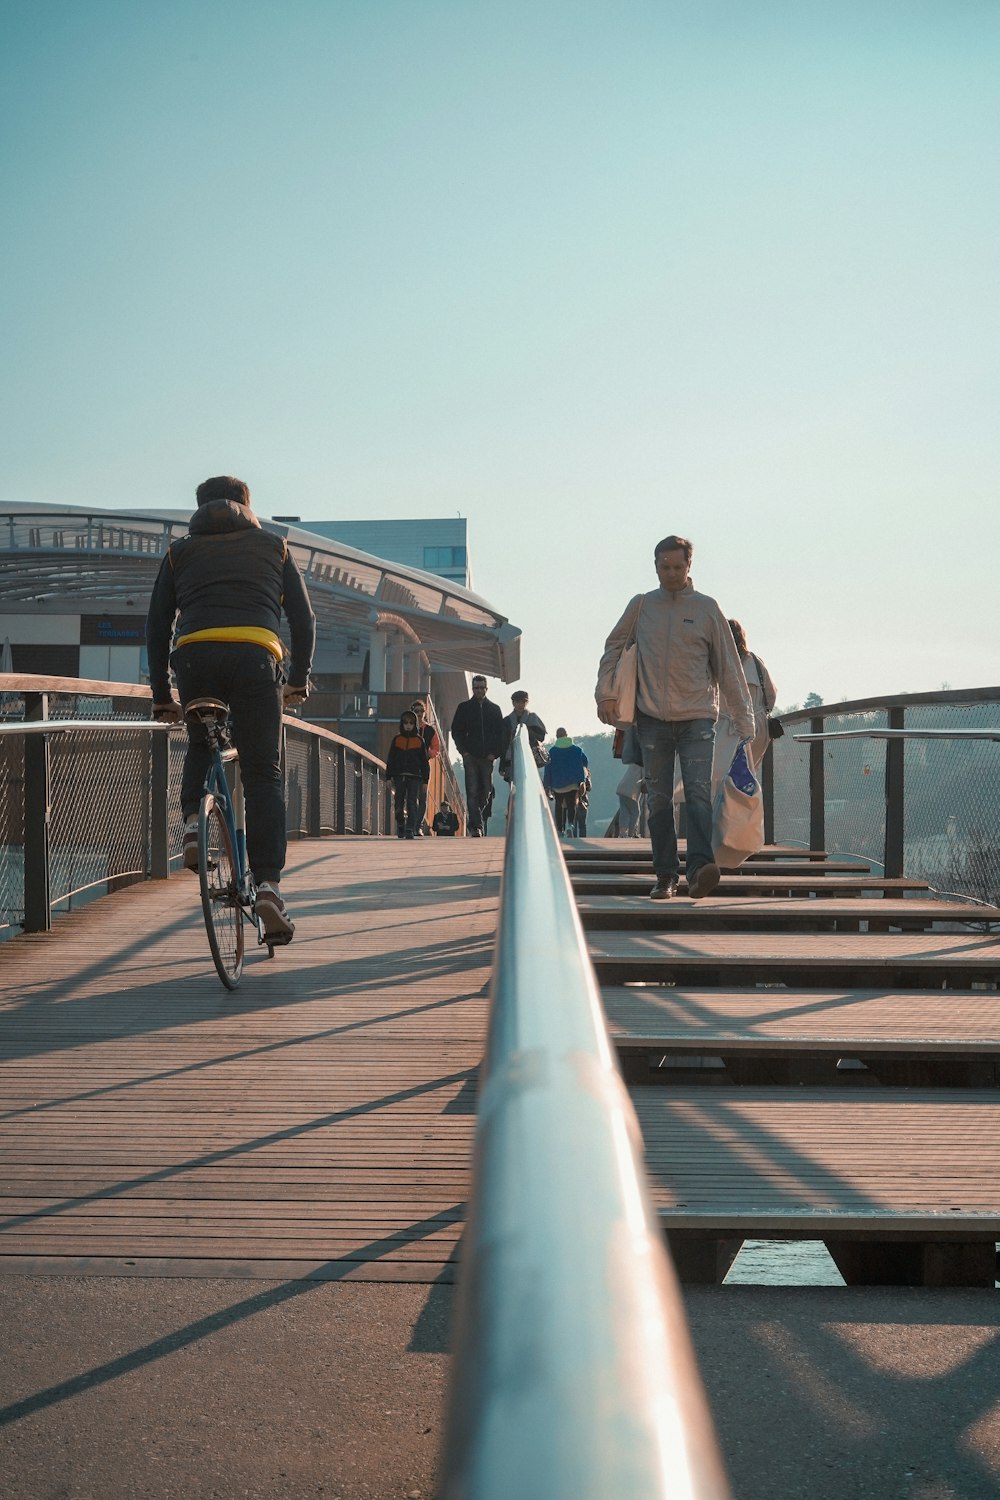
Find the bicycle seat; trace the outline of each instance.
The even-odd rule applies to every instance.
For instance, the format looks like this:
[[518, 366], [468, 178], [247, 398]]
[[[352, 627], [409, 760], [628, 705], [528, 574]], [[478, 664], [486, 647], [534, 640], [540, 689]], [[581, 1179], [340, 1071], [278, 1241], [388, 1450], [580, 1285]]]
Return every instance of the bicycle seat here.
[[201, 697], [189, 701], [184, 707], [183, 711], [185, 719], [192, 719], [203, 724], [214, 722], [224, 723], [229, 720], [230, 708], [224, 701], [210, 697]]

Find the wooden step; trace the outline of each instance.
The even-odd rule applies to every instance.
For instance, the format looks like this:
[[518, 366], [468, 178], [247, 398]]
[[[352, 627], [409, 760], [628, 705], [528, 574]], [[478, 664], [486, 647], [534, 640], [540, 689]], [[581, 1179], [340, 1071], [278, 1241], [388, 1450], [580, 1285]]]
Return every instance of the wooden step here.
[[721, 1280], [744, 1238], [823, 1239], [848, 1282], [994, 1286], [996, 1240], [1000, 1237], [1000, 1106], [996, 1092], [880, 1089], [848, 1094], [832, 1089], [666, 1089], [643, 1087], [630, 1090], [643, 1134], [654, 1208], [667, 1231], [680, 1275], [686, 1280]]
[[948, 986], [968, 990], [974, 982], [1000, 984], [1000, 943], [992, 936], [979, 934], [781, 933], [681, 933], [619, 932], [602, 930], [588, 932], [589, 955], [603, 984], [641, 980], [719, 985], [779, 982], [795, 986], [845, 984], [852, 988]]
[[[583, 839], [564, 842], [562, 846], [567, 863], [588, 863], [592, 861], [648, 861], [651, 854], [651, 844], [649, 838], [616, 840], [606, 839]], [[829, 854], [823, 850], [810, 850], [797, 845], [785, 844], [765, 845], [754, 858], [758, 860], [781, 859], [797, 859], [806, 862], [827, 860]], [[683, 855], [686, 851], [686, 840], [681, 837], [678, 841], [679, 850]]]
[[[907, 878], [876, 878], [865, 875], [846, 877], [822, 874], [775, 877], [761, 873], [748, 875], [741, 872], [723, 874], [714, 898], [736, 895], [805, 895], [813, 891], [826, 897], [878, 895], [888, 898], [929, 891], [926, 882]], [[616, 873], [592, 874], [588, 866], [586, 873], [579, 873], [575, 867], [569, 871], [574, 892], [581, 897], [603, 895], [649, 897], [655, 878], [650, 868], [643, 873]], [[681, 876], [679, 891], [682, 896], [687, 893], [686, 880]]]
[[[763, 859], [756, 858], [745, 862], [735, 873], [745, 876], [758, 875], [769, 878], [800, 876], [807, 872], [811, 877], [822, 875], [846, 875], [863, 876], [870, 872], [870, 865], [858, 861], [832, 860], [809, 862], [801, 860]], [[649, 857], [617, 860], [601, 860], [596, 858], [585, 861], [566, 861], [574, 878], [579, 873], [608, 875], [617, 874], [652, 874], [651, 861]]]
[[[723, 990], [679, 988], [654, 985], [605, 986], [602, 995], [607, 1022], [627, 1080], [636, 1083], [700, 1082], [694, 1070], [705, 1069], [704, 1082], [883, 1084], [912, 1086], [993, 1087], [1000, 1081], [1000, 997], [994, 992], [946, 991], [829, 991], [750, 988]], [[845, 1067], [849, 1062], [863, 1065], [859, 1071]]]
[[584, 927], [612, 930], [646, 929], [659, 930], [683, 928], [692, 931], [758, 931], [766, 929], [821, 931], [924, 931], [942, 924], [1000, 924], [1000, 909], [968, 903], [921, 899], [891, 899], [863, 897], [761, 899], [750, 896], [727, 896], [726, 900], [695, 901], [685, 895], [666, 901], [652, 901], [647, 897], [590, 895], [578, 899], [578, 910]]

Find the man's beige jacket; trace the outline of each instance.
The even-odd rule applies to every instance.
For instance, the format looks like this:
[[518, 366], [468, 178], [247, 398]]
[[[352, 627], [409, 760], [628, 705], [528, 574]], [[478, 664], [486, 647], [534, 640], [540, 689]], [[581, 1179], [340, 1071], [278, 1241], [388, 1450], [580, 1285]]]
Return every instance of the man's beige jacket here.
[[718, 718], [720, 684], [738, 732], [744, 738], [752, 738], [755, 730], [753, 710], [747, 684], [728, 622], [714, 598], [695, 591], [690, 578], [683, 589], [673, 593], [661, 587], [633, 598], [608, 637], [599, 668], [595, 697], [598, 703], [613, 696], [610, 683], [621, 652], [635, 635], [638, 647], [637, 707], [640, 711], [663, 722]]

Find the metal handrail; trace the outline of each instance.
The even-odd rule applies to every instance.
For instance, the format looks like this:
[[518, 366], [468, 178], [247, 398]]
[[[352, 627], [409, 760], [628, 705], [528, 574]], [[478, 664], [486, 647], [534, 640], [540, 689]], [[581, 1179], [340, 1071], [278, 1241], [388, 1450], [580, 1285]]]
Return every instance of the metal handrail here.
[[485, 1076], [478, 1114], [472, 1198], [463, 1242], [442, 1493], [446, 1500], [609, 1500], [722, 1500], [729, 1492], [676, 1281], [648, 1194], [638, 1123], [617, 1066], [558, 841], [526, 738], [519, 733], [513, 744], [513, 772]]
[[863, 738], [884, 740], [903, 739], [986, 741], [1000, 742], [1000, 730], [984, 729], [952, 729], [863, 728], [851, 730], [794, 734], [790, 737], [797, 741], [806, 742]]
[[32, 735], [99, 730], [103, 732], [134, 732], [139, 731], [168, 732], [180, 729], [183, 725], [163, 723], [147, 719], [139, 720], [125, 720], [79, 719], [14, 721], [0, 723], [0, 735]]

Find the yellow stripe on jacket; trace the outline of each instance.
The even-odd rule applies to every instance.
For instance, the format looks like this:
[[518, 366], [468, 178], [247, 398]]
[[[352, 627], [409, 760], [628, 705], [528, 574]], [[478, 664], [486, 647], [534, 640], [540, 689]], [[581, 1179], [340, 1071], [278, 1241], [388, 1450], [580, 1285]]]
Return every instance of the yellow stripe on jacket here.
[[256, 644], [268, 650], [280, 663], [283, 659], [284, 653], [281, 641], [275, 633], [265, 628], [246, 626], [206, 628], [177, 638], [176, 647], [199, 642], [220, 642]]

